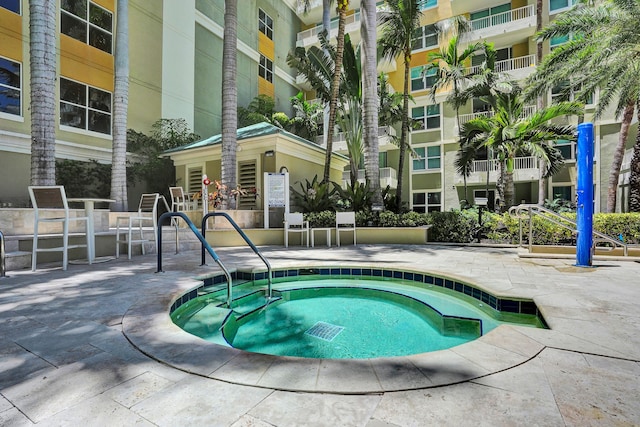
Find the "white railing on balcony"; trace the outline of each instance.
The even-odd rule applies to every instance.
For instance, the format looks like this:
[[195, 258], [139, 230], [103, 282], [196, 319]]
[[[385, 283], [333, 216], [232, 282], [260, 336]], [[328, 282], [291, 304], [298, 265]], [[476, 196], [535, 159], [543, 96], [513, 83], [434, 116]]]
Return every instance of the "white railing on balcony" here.
[[[297, 36], [297, 41], [302, 41], [308, 38], [313, 37], [317, 37], [319, 33], [323, 30], [322, 23], [314, 27], [298, 33]], [[345, 27], [351, 24], [360, 23], [360, 11], [358, 11], [353, 14], [349, 15], [345, 18]], [[334, 18], [331, 22], [330, 38], [337, 35], [338, 23], [338, 19]]]
[[[480, 117], [493, 117], [493, 111], [484, 111], [480, 112], [466, 114], [460, 114], [460, 125], [462, 125], [473, 119]], [[531, 105], [529, 106], [524, 106], [522, 111], [521, 118], [526, 118], [532, 115], [536, 110], [536, 105]]]
[[[397, 184], [397, 171], [390, 167], [379, 168], [380, 180], [380, 184], [383, 188], [389, 185], [393, 188], [396, 188]], [[358, 169], [358, 175], [357, 180], [361, 183], [365, 183], [365, 169]], [[344, 171], [342, 175], [342, 180], [344, 184], [350, 183], [350, 171]]]
[[[308, 38], [317, 37], [323, 28], [322, 24], [319, 24], [314, 27], [298, 33], [297, 36], [297, 41], [300, 42]], [[345, 27], [347, 27], [351, 24], [358, 24], [357, 29], [360, 30], [361, 13], [359, 9], [354, 13], [347, 16], [345, 20]], [[337, 36], [338, 22], [338, 18], [333, 18], [331, 22], [330, 38]], [[378, 2], [376, 7], [377, 13], [388, 10], [388, 6], [383, 2]]]
[[[499, 164], [498, 160], [474, 160], [471, 167], [471, 173], [487, 172], [487, 167], [489, 170], [489, 172], [498, 171], [499, 169]], [[514, 163], [514, 170], [531, 169], [538, 169], [538, 161], [536, 157], [532, 156], [526, 157], [516, 157]]]
[[[390, 126], [378, 127], [378, 137], [383, 138], [396, 135], [396, 132], [394, 128]], [[335, 143], [346, 142], [346, 135], [343, 131], [338, 133], [334, 133], [332, 140], [334, 144]], [[320, 145], [324, 145], [324, 140], [323, 135], [316, 136], [316, 143]]]
[[477, 19], [471, 21], [471, 25], [472, 31], [481, 30], [496, 26], [507, 24], [516, 21], [530, 18], [535, 16], [535, 5], [529, 5], [501, 13]]
[[[495, 72], [507, 72], [521, 69], [525, 69], [536, 65], [536, 56], [532, 54], [524, 56], [495, 62]], [[480, 72], [483, 66], [484, 65], [476, 65], [476, 66], [465, 68], [465, 74], [468, 75]]]

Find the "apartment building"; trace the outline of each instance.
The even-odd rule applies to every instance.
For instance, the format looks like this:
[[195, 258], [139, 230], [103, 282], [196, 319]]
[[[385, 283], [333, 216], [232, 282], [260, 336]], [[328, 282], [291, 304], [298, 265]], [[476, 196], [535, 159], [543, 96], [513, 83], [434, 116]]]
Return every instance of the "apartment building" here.
[[[421, 123], [421, 128], [410, 133], [410, 142], [416, 156], [409, 158], [405, 167], [404, 181], [409, 189], [407, 203], [411, 209], [419, 212], [458, 208], [462, 199], [473, 203], [476, 197], [487, 197], [487, 178], [489, 182], [489, 205], [495, 200], [495, 184], [498, 174], [498, 166], [495, 160], [485, 158], [474, 161], [472, 175], [467, 178], [467, 194], [464, 193], [464, 179], [455, 171], [454, 162], [458, 148], [455, 111], [445, 103], [446, 93], [438, 93], [434, 104], [430, 90], [436, 78], [432, 75], [423, 75], [422, 68], [427, 62], [428, 53], [440, 48], [435, 23], [461, 14], [470, 20], [472, 31], [465, 36], [463, 44], [484, 40], [493, 43], [498, 55], [497, 71], [506, 72], [514, 79], [523, 80], [536, 70], [536, 43], [535, 38], [537, 15], [535, 0], [516, 0], [509, 2], [502, 0], [424, 0], [421, 5], [423, 13], [420, 29], [416, 32], [410, 72], [411, 78], [410, 88], [414, 102], [410, 106], [410, 115]], [[596, 212], [606, 208], [608, 176], [620, 124], [611, 112], [600, 120], [594, 121], [595, 135], [594, 185]], [[564, 168], [548, 181], [547, 197], [575, 201], [576, 188], [575, 143], [559, 140], [558, 146], [565, 159]], [[538, 194], [539, 164], [533, 156], [516, 158], [515, 173], [516, 192], [515, 197], [516, 202], [537, 203]], [[381, 184], [394, 186], [398, 161], [398, 150], [389, 140], [388, 135], [396, 134], [393, 129], [380, 129]], [[629, 165], [633, 140], [632, 134], [627, 147], [618, 189], [618, 211], [624, 211], [627, 205]], [[543, 26], [574, 5], [574, 0], [544, 0], [541, 13]], [[402, 91], [404, 66], [400, 60], [390, 64], [383, 64], [381, 68], [389, 73], [389, 81], [397, 91]], [[462, 123], [480, 115], [490, 114], [485, 104], [476, 98], [460, 110]], [[357, 41], [360, 28], [359, 1], [350, 1], [353, 12], [347, 20], [346, 31]], [[298, 34], [298, 45], [308, 46], [317, 42], [317, 33], [321, 30], [319, 19], [316, 23]], [[567, 42], [567, 38], [555, 38], [543, 45], [544, 56], [560, 44]], [[592, 121], [594, 104], [587, 104], [584, 121]], [[322, 6], [319, 0], [312, 11], [319, 18]], [[334, 143], [335, 149], [346, 151], [344, 141]], [[550, 92], [544, 100], [548, 106], [556, 94]], [[474, 58], [469, 67], [480, 65], [482, 58]], [[535, 111], [535, 104], [525, 107], [527, 114]], [[597, 101], [597, 92], [590, 102]], [[378, 8], [384, 7], [383, 2], [378, 2]], [[575, 124], [578, 118], [570, 118]]]
[[[147, 134], [159, 118], [184, 118], [195, 132], [205, 138], [221, 131], [222, 43], [224, 19], [224, 0], [179, 1], [175, 0], [129, 0], [129, 26], [130, 74], [128, 127]], [[56, 42], [57, 63], [56, 158], [111, 163], [111, 113], [114, 79], [114, 57], [116, 18], [116, 0], [58, 0]], [[30, 172], [30, 159], [29, 20], [29, 0], [0, 0], [0, 206], [19, 206], [27, 203]], [[295, 73], [286, 64], [286, 56], [302, 26], [295, 10], [295, 0], [239, 1], [238, 26], [238, 106], [247, 105], [257, 95], [266, 94], [275, 98], [277, 110], [290, 112], [290, 97], [300, 91], [295, 83]], [[201, 171], [189, 171], [194, 179]]]
[[[529, 76], [536, 68], [536, 0], [424, 0], [422, 24], [416, 35], [411, 66], [411, 116], [423, 125], [409, 134], [415, 157], [408, 157], [404, 174], [406, 204], [414, 211], [448, 210], [459, 207], [461, 200], [486, 197], [488, 176], [490, 205], [494, 198], [498, 166], [491, 158], [475, 160], [465, 196], [464, 181], [453, 166], [458, 148], [455, 112], [444, 101], [446, 93], [438, 93], [434, 104], [430, 91], [434, 77], [421, 74], [429, 53], [439, 48], [434, 24], [457, 15], [467, 16], [474, 30], [466, 36], [466, 42], [485, 40], [494, 44], [499, 56], [497, 68], [520, 80]], [[184, 118], [203, 139], [221, 132], [221, 103], [220, 98], [224, 1], [130, 0], [129, 5], [130, 49], [130, 88], [128, 127], [145, 133], [158, 118]], [[58, 15], [58, 121], [56, 131], [56, 157], [111, 162], [111, 100], [113, 88], [113, 50], [116, 21], [115, 0], [60, 0]], [[322, 0], [311, 0], [311, 11], [303, 13], [296, 0], [241, 0], [238, 9], [238, 105], [246, 105], [259, 93], [274, 97], [277, 110], [290, 112], [289, 98], [302, 88], [313, 98], [313, 93], [286, 63], [287, 53], [296, 46], [316, 45], [321, 28]], [[29, 178], [30, 134], [28, 0], [0, 0], [0, 203], [24, 200]], [[595, 122], [595, 207], [597, 212], [606, 206], [608, 175], [620, 125], [612, 113]], [[565, 167], [548, 182], [548, 197], [575, 200], [575, 144], [563, 140], [558, 144], [566, 160]], [[534, 157], [521, 157], [516, 160], [516, 201], [537, 202], [539, 167]], [[390, 139], [399, 129], [379, 128], [381, 186], [397, 186], [398, 149]], [[346, 29], [355, 44], [360, 41], [360, 0], [351, 0]], [[573, 0], [543, 0], [542, 20], [544, 24], [573, 5]], [[382, 62], [378, 69], [389, 73], [389, 81], [396, 91], [402, 91], [403, 61]], [[620, 179], [618, 203], [625, 210], [632, 134]], [[484, 104], [475, 99], [460, 110], [462, 122], [487, 111]], [[196, 186], [206, 165], [176, 171], [185, 178], [185, 187]], [[333, 148], [340, 153], [347, 153], [344, 138], [338, 133]], [[555, 39], [543, 46], [544, 54], [567, 40]], [[585, 119], [590, 122], [594, 105], [587, 105]], [[337, 32], [337, 21], [333, 10], [332, 40]], [[549, 93], [545, 102], [550, 103], [555, 93]]]

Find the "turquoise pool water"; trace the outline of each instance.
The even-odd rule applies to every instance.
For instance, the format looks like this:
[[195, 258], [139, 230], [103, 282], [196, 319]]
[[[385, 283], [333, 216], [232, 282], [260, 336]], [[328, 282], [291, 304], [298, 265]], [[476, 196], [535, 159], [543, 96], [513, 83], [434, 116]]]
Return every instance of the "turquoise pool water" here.
[[234, 301], [233, 310], [223, 307], [221, 290], [191, 299], [172, 312], [174, 322], [188, 332], [210, 341], [248, 351], [267, 354], [317, 358], [368, 358], [410, 355], [449, 348], [477, 338], [503, 323], [514, 323], [542, 327], [541, 321], [536, 315], [503, 313], [472, 297], [440, 286], [419, 284], [412, 281], [365, 278], [339, 278], [306, 277], [279, 281], [274, 286], [275, 299], [266, 305], [262, 282], [248, 283], [237, 287], [238, 298]]

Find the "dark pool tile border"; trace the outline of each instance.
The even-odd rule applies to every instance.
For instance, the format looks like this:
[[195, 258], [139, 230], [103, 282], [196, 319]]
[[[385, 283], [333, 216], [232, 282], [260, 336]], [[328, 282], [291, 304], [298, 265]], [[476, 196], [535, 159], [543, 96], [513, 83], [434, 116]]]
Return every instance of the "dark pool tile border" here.
[[[470, 284], [434, 274], [413, 272], [399, 269], [388, 269], [357, 267], [323, 267], [313, 268], [306, 267], [291, 269], [272, 269], [272, 280], [313, 275], [328, 276], [332, 278], [356, 277], [368, 277], [393, 280], [398, 279], [442, 287], [471, 297], [500, 312], [520, 314], [535, 315], [545, 324], [544, 318], [535, 304], [532, 300], [508, 298], [500, 298]], [[223, 273], [204, 279], [203, 285], [186, 293], [177, 299], [171, 306], [171, 313], [179, 307], [189, 301], [196, 298], [205, 287], [223, 283], [227, 280]], [[229, 273], [234, 281], [238, 279], [252, 281], [267, 280], [267, 272], [261, 271], [255, 272], [236, 271]]]

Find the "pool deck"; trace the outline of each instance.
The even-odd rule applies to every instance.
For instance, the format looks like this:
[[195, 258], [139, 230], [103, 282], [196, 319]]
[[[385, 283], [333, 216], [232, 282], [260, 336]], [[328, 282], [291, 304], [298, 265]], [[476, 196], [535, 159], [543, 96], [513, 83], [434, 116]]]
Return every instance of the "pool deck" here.
[[[114, 425], [329, 426], [420, 426], [427, 425], [482, 426], [542, 425], [547, 426], [640, 425], [640, 262], [594, 260], [594, 268], [576, 268], [572, 259], [518, 258], [518, 249], [444, 246], [361, 245], [325, 248], [273, 247], [260, 248], [274, 268], [309, 265], [360, 265], [427, 271], [460, 278], [501, 296], [533, 298], [552, 330], [503, 325], [476, 341], [447, 350], [408, 357], [354, 361], [300, 359], [251, 354], [211, 344], [183, 332], [171, 323], [167, 312], [173, 298], [196, 285], [195, 276], [218, 270], [215, 264], [199, 267], [199, 251], [164, 255], [164, 273], [156, 273], [156, 258], [154, 254], [90, 265], [70, 265], [66, 272], [55, 266], [32, 271], [10, 271], [7, 278], [0, 278], [0, 425]], [[248, 247], [215, 249], [228, 267], [260, 266], [260, 261]]]

